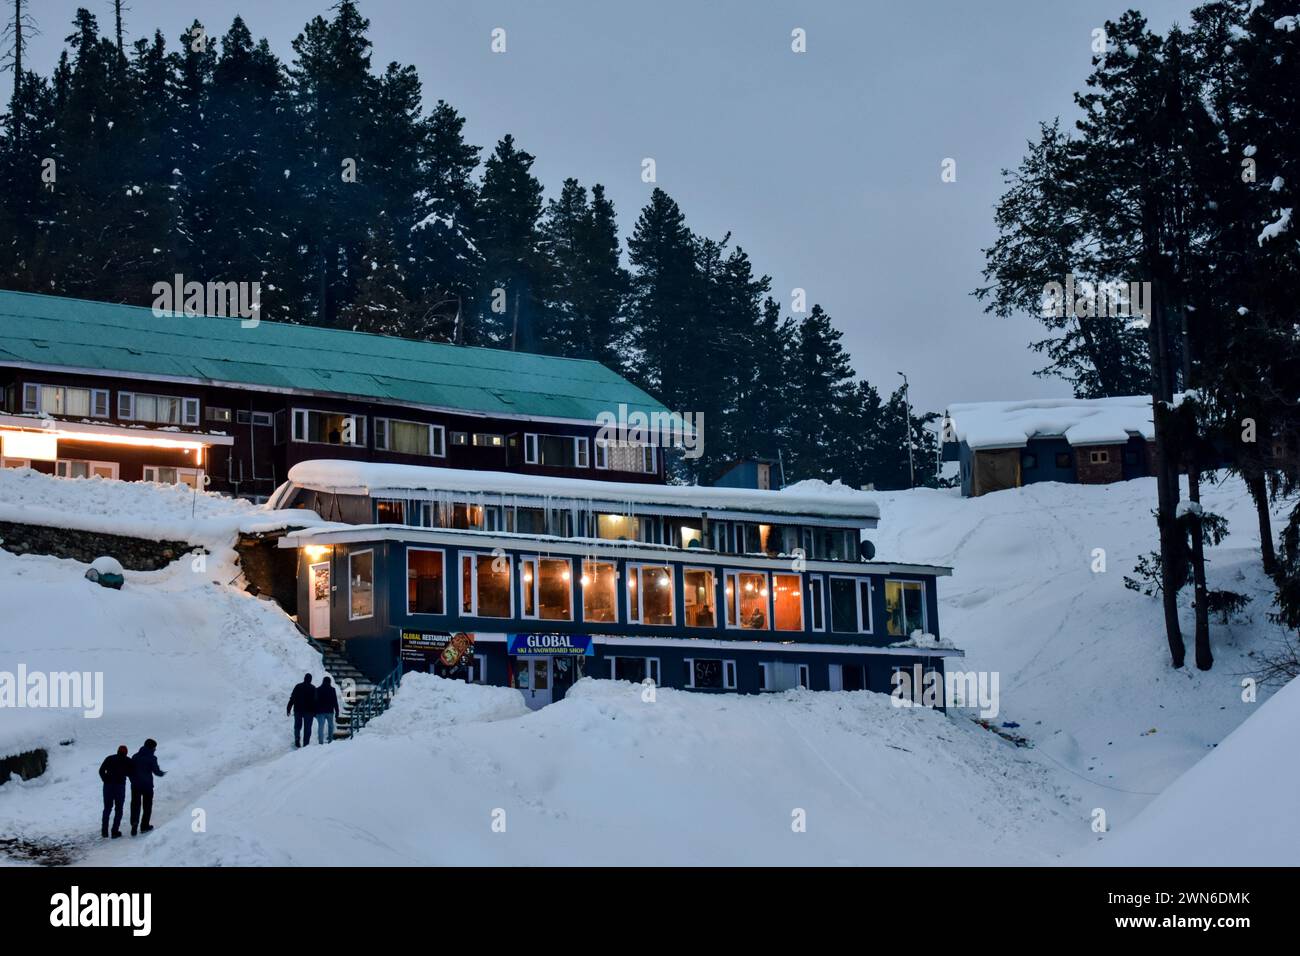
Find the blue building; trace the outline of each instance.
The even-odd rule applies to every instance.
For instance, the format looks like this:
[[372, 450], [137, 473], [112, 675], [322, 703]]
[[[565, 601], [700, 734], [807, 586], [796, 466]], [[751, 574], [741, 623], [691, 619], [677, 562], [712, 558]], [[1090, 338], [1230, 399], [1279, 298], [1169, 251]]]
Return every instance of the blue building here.
[[285, 534], [278, 546], [297, 550], [299, 620], [315, 638], [335, 644], [368, 678], [378, 679], [401, 667], [519, 688], [534, 708], [557, 700], [582, 675], [705, 691], [754, 693], [788, 689], [889, 691], [894, 670], [943, 672], [945, 659], [963, 654], [940, 635], [936, 584], [949, 568], [862, 560], [861, 532], [876, 526], [879, 510], [870, 495], [828, 485], [771, 491], [744, 488], [653, 485], [374, 463], [323, 461], [297, 465], [272, 504], [308, 509], [329, 520]]

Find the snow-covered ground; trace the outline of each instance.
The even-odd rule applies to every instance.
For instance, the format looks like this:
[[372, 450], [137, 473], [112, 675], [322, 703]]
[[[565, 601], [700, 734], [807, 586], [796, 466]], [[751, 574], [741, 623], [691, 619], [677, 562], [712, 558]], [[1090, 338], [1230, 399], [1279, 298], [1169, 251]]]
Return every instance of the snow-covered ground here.
[[[291, 684], [321, 663], [279, 609], [227, 584], [238, 575], [227, 548], [236, 528], [284, 522], [240, 503], [153, 486], [0, 474], [0, 517], [67, 512], [65, 524], [205, 542], [213, 551], [201, 573], [186, 558], [161, 572], [129, 573], [121, 593], [94, 587], [78, 562], [0, 553], [0, 670], [103, 670], [107, 704], [98, 721], [49, 710], [4, 713], [0, 754], [38, 743], [50, 749], [50, 770], [39, 779], [0, 786], [0, 831], [91, 864], [727, 863], [872, 864], [1196, 861], [1185, 845], [1203, 813], [1214, 815], [1211, 862], [1241, 862], [1263, 845], [1277, 862], [1300, 862], [1288, 780], [1252, 789], [1251, 769], [1276, 765], [1300, 710], [1297, 688], [1244, 704], [1240, 684], [1278, 629], [1267, 621], [1271, 591], [1258, 569], [1257, 534], [1249, 499], [1235, 480], [1206, 491], [1206, 506], [1230, 518], [1232, 535], [1210, 554], [1210, 583], [1252, 594], [1247, 621], [1213, 628], [1216, 666], [1210, 673], [1169, 669], [1158, 603], [1121, 584], [1139, 555], [1154, 548], [1153, 486], [1146, 480], [1101, 487], [1041, 485], [964, 501], [948, 490], [881, 494], [882, 522], [872, 536], [882, 560], [950, 564], [956, 574], [940, 582], [942, 635], [969, 651], [962, 668], [1000, 673], [1000, 715], [1033, 744], [1019, 749], [961, 716], [895, 708], [881, 694], [796, 692], [761, 697], [711, 696], [661, 689], [651, 702], [632, 684], [583, 680], [562, 703], [529, 714], [513, 691], [408, 676], [391, 710], [350, 741], [293, 752], [283, 707]], [[146, 839], [99, 840], [97, 766], [119, 742], [136, 749], [147, 735], [159, 739], [158, 830]], [[1105, 810], [1109, 833], [1092, 832], [1094, 809]], [[1106, 571], [1094, 574], [1097, 548], [1105, 549]]]
[[[1242, 701], [1242, 679], [1259, 671], [1257, 659], [1283, 632], [1268, 620], [1274, 591], [1260, 567], [1258, 525], [1249, 496], [1238, 478], [1202, 490], [1205, 507], [1229, 519], [1230, 537], [1207, 551], [1209, 586], [1247, 593], [1253, 598], [1240, 620], [1225, 626], [1211, 619], [1214, 669], [1203, 673], [1193, 667], [1190, 588], [1180, 596], [1188, 665], [1176, 672], [1170, 666], [1160, 603], [1123, 587], [1139, 556], [1157, 548], [1153, 478], [1100, 486], [1045, 483], [964, 500], [953, 490], [881, 493], [882, 522], [872, 536], [882, 559], [952, 564], [955, 575], [940, 582], [942, 634], [968, 652], [962, 668], [1000, 672], [1001, 721], [1015, 722], [1040, 755], [1058, 765], [1090, 808], [1104, 809], [1111, 834], [1120, 834], [1133, 816], [1260, 708], [1270, 691], [1261, 688], [1255, 704]], [[1105, 572], [1094, 572], [1095, 549], [1104, 549]]]

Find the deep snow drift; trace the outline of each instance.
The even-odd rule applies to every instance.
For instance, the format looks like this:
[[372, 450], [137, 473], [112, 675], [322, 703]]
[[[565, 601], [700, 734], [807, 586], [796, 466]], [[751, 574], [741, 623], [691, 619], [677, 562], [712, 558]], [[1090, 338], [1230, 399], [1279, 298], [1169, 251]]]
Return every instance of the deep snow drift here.
[[[1242, 701], [1242, 678], [1260, 670], [1254, 656], [1268, 650], [1283, 631], [1267, 619], [1275, 590], [1260, 569], [1258, 526], [1249, 496], [1238, 478], [1202, 490], [1206, 508], [1229, 518], [1230, 537], [1206, 552], [1208, 585], [1240, 591], [1253, 597], [1242, 619], [1226, 625], [1210, 621], [1215, 664], [1211, 672], [1198, 672], [1192, 664], [1193, 623], [1189, 588], [1180, 595], [1188, 665], [1176, 672], [1170, 666], [1160, 603], [1123, 587], [1140, 554], [1157, 549], [1153, 478], [1100, 486], [1045, 483], [964, 500], [951, 490], [880, 493], [883, 519], [871, 536], [884, 560], [927, 561], [955, 566], [954, 576], [940, 582], [942, 635], [968, 651], [962, 669], [1000, 671], [1001, 721], [1015, 722], [1040, 755], [1058, 763], [1092, 807], [1104, 809], [1113, 834], [1259, 708], [1270, 692], [1262, 688], [1255, 704]], [[1104, 549], [1105, 572], [1093, 572], [1097, 548]]]
[[[915, 864], [1044, 863], [1078, 840], [1082, 813], [1058, 795], [1048, 771], [1031, 756], [965, 721], [956, 723], [931, 710], [894, 708], [884, 694], [791, 692], [767, 697], [701, 694], [660, 689], [651, 703], [634, 683], [583, 680], [560, 702], [531, 715], [512, 691], [408, 674], [391, 711], [348, 742], [307, 749], [231, 777], [198, 801], [207, 812], [208, 832], [194, 833], [184, 819], [131, 846], [123, 862], [154, 864], [404, 865], [423, 864]], [[807, 832], [794, 831], [802, 810]]]

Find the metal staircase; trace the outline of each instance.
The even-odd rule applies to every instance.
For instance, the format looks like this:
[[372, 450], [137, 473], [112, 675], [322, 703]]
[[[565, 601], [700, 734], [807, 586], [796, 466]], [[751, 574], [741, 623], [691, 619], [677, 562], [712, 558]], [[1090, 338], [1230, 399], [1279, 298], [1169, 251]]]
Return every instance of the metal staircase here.
[[336, 722], [334, 736], [336, 740], [350, 738], [359, 727], [356, 721], [359, 715], [361, 724], [386, 708], [395, 686], [386, 690], [386, 698], [378, 711], [374, 710], [379, 701], [369, 701], [378, 687], [360, 672], [345, 655], [339, 645], [332, 641], [313, 638], [304, 632], [304, 636], [314, 649], [321, 653], [325, 669], [332, 679], [338, 693], [340, 704], [340, 715]]

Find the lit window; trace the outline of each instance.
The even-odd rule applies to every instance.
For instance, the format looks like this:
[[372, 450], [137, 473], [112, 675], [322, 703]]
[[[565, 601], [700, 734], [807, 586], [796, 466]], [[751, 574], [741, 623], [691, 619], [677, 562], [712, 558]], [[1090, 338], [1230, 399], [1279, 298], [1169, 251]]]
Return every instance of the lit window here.
[[296, 442], [364, 447], [366, 443], [366, 417], [305, 409], [294, 409], [292, 421], [292, 440]]
[[441, 614], [445, 613], [444, 596], [444, 553], [440, 550], [409, 548], [407, 553], [408, 599], [408, 613]]
[[614, 623], [617, 621], [616, 602], [618, 572], [615, 563], [589, 561], [584, 563], [581, 581], [583, 597], [583, 615], [586, 622]]
[[461, 553], [461, 616], [511, 618], [513, 605], [511, 589], [511, 559], [507, 556], [496, 556], [489, 554]]
[[887, 634], [907, 638], [915, 631], [925, 631], [924, 612], [924, 586], [922, 582], [889, 580], [885, 584], [885, 598], [887, 621]]
[[773, 602], [775, 631], [799, 631], [803, 629], [802, 587], [799, 574], [773, 574]]
[[571, 567], [569, 559], [528, 557], [520, 560], [521, 578], [521, 589], [524, 617], [551, 620], [569, 621], [573, 619]]
[[729, 571], [725, 575], [725, 592], [727, 611], [727, 626], [748, 629], [769, 629], [769, 587], [766, 573]]
[[629, 622], [653, 625], [670, 625], [674, 623], [674, 600], [671, 568], [664, 566], [650, 566], [628, 565], [628, 618]]
[[373, 616], [374, 610], [373, 599], [374, 595], [373, 588], [374, 554], [373, 550], [368, 550], [349, 554], [349, 597], [350, 619], [361, 619]]
[[684, 591], [684, 612], [686, 625], [692, 627], [715, 627], [717, 623], [715, 606], [716, 602], [715, 581], [713, 570], [689, 568], [683, 571]]

